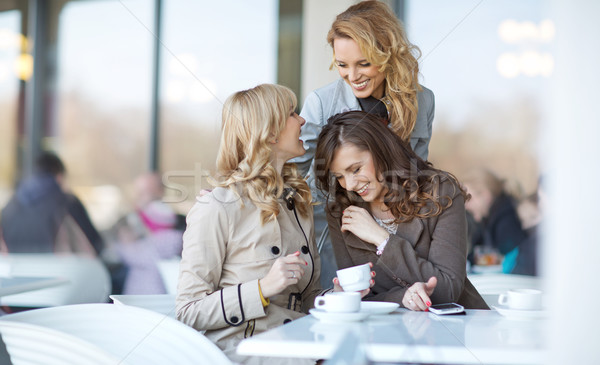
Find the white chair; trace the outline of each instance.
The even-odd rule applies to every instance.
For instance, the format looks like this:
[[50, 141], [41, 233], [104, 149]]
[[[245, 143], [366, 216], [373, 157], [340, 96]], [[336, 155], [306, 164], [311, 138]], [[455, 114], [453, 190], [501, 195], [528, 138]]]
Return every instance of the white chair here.
[[0, 265], [2, 269], [0, 275], [8, 277], [12, 276], [19, 277], [56, 277], [69, 279], [69, 283], [52, 288], [38, 290], [20, 294], [11, 295], [0, 298], [0, 304], [9, 306], [32, 307], [44, 307], [86, 303], [106, 303], [111, 290], [111, 280], [107, 269], [99, 259], [91, 257], [78, 255], [40, 254], [11, 254], [0, 257]]
[[96, 346], [70, 335], [51, 329], [27, 323], [8, 321], [0, 321], [0, 333], [10, 359], [3, 358], [4, 363], [10, 363], [14, 365], [111, 365], [118, 364], [119, 359], [115, 357]]
[[175, 318], [176, 311], [175, 310], [175, 295], [169, 294], [160, 294], [156, 295], [109, 295], [115, 305], [127, 305], [146, 309]]
[[216, 345], [192, 328], [172, 318], [144, 309], [126, 305], [102, 304], [80, 304], [74, 305], [39, 309], [12, 314], [0, 317], [0, 322], [11, 322], [26, 323], [44, 327], [70, 335], [94, 345], [115, 357], [119, 360], [118, 364], [143, 365], [162, 364], [176, 364], [180, 365], [193, 364], [232, 364], [224, 354]]
[[471, 274], [468, 277], [471, 282], [482, 296], [488, 305], [488, 306], [497, 305], [499, 295], [511, 289], [527, 288], [534, 289], [542, 289], [542, 283], [540, 278], [532, 276], [509, 274]]
[[182, 258], [175, 258], [171, 259], [167, 259], [159, 260], [157, 264], [159, 271], [168, 294], [176, 295], [177, 291], [177, 285], [179, 273], [179, 265]]

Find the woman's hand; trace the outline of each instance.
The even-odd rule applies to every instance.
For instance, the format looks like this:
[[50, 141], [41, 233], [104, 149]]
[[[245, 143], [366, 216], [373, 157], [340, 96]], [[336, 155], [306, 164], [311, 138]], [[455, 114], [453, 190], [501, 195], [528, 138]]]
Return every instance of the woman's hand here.
[[[361, 298], [365, 297], [370, 291], [370, 288], [374, 286], [375, 282], [373, 278], [375, 278], [376, 274], [376, 272], [371, 270], [370, 275], [371, 273], [370, 287], [366, 289], [359, 291], [360, 295], [361, 293]], [[340, 292], [344, 291], [339, 282], [339, 279], [335, 276], [332, 281], [334, 285], [334, 292]], [[373, 264], [370, 262], [368, 263], [371, 268], [373, 267]]]
[[370, 243], [376, 246], [380, 245], [389, 235], [389, 233], [377, 223], [366, 209], [355, 206], [348, 206], [343, 212], [341, 223], [341, 231], [343, 232], [347, 231], [351, 232], [363, 241]]
[[427, 311], [429, 306], [431, 306], [430, 296], [433, 292], [437, 284], [437, 277], [430, 277], [426, 283], [422, 282], [418, 282], [414, 284], [406, 291], [404, 296], [402, 300], [402, 303], [405, 308], [417, 311]]
[[261, 290], [264, 297], [267, 298], [280, 293], [290, 285], [298, 283], [304, 274], [304, 266], [308, 265], [306, 261], [299, 257], [300, 253], [301, 252], [297, 251], [294, 253], [277, 259], [265, 277], [259, 280]]

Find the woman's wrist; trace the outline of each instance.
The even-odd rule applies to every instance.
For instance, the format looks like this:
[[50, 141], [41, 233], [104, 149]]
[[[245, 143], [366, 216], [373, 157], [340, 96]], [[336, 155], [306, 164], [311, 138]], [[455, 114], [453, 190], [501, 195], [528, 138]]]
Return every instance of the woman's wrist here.
[[385, 238], [377, 245], [377, 255], [381, 255], [391, 236], [390, 234], [386, 232], [387, 234]]
[[371, 242], [371, 243], [377, 247], [381, 245], [383, 241], [389, 239], [390, 235], [388, 231], [383, 228], [379, 227], [379, 230], [377, 230], [376, 234]]

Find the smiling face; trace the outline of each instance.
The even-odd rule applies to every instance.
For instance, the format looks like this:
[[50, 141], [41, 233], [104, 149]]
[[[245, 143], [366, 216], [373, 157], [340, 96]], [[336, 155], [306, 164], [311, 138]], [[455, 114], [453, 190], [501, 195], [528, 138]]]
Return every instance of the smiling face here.
[[385, 85], [385, 75], [379, 71], [379, 67], [368, 62], [363, 55], [357, 42], [350, 38], [336, 38], [333, 43], [335, 62], [340, 75], [351, 87], [354, 94], [357, 98], [365, 98], [371, 96], [380, 99], [383, 97]]
[[285, 127], [281, 131], [277, 140], [272, 149], [273, 153], [278, 160], [287, 161], [295, 157], [302, 156], [305, 152], [303, 142], [300, 138], [301, 128], [305, 123], [305, 120], [292, 109], [286, 121]]
[[340, 185], [346, 190], [355, 192], [362, 197], [365, 202], [377, 202], [382, 201], [387, 190], [378, 177], [373, 160], [372, 155], [369, 151], [364, 151], [359, 149], [353, 144], [346, 143], [337, 149], [330, 166], [330, 172], [337, 180]]

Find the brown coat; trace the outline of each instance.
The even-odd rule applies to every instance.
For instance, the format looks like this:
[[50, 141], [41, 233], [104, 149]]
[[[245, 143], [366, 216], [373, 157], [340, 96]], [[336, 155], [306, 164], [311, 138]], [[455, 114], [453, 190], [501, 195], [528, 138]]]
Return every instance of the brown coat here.
[[[376, 246], [363, 241], [352, 233], [340, 231], [340, 210], [327, 213], [331, 239], [339, 269], [369, 262], [373, 263], [376, 274], [375, 285], [372, 289], [372, 294], [364, 300], [396, 302], [402, 306], [402, 299], [407, 289], [416, 282], [427, 281], [431, 276], [435, 276], [438, 282], [431, 299], [434, 304], [456, 302], [470, 309], [489, 309], [485, 302], [466, 276], [467, 228], [464, 200], [459, 191], [450, 180], [446, 179], [440, 184], [440, 197], [449, 196], [453, 199], [452, 205], [438, 216], [426, 219], [415, 218], [411, 222], [399, 224], [396, 234], [391, 235], [382, 255], [378, 257]], [[367, 202], [356, 205], [368, 209]]]
[[[214, 342], [235, 362], [245, 362], [250, 359], [234, 355], [237, 344], [243, 339], [262, 332], [303, 316], [313, 305], [314, 297], [322, 292], [319, 288], [320, 260], [313, 237], [312, 210], [309, 218], [297, 215], [308, 240], [309, 253], [306, 251], [307, 241], [299, 227], [293, 212], [280, 199], [280, 212], [275, 221], [270, 221], [262, 225], [260, 219], [260, 210], [248, 199], [240, 198], [229, 189], [217, 188], [211, 193], [199, 198], [187, 216], [187, 228], [184, 235], [176, 304], [178, 319], [196, 329], [206, 331], [205, 335]], [[301, 252], [300, 257], [308, 262], [304, 275], [298, 284], [289, 287], [279, 295], [270, 298], [271, 304], [264, 308], [259, 295], [258, 281], [266, 275], [277, 258], [291, 254], [297, 251]]]

